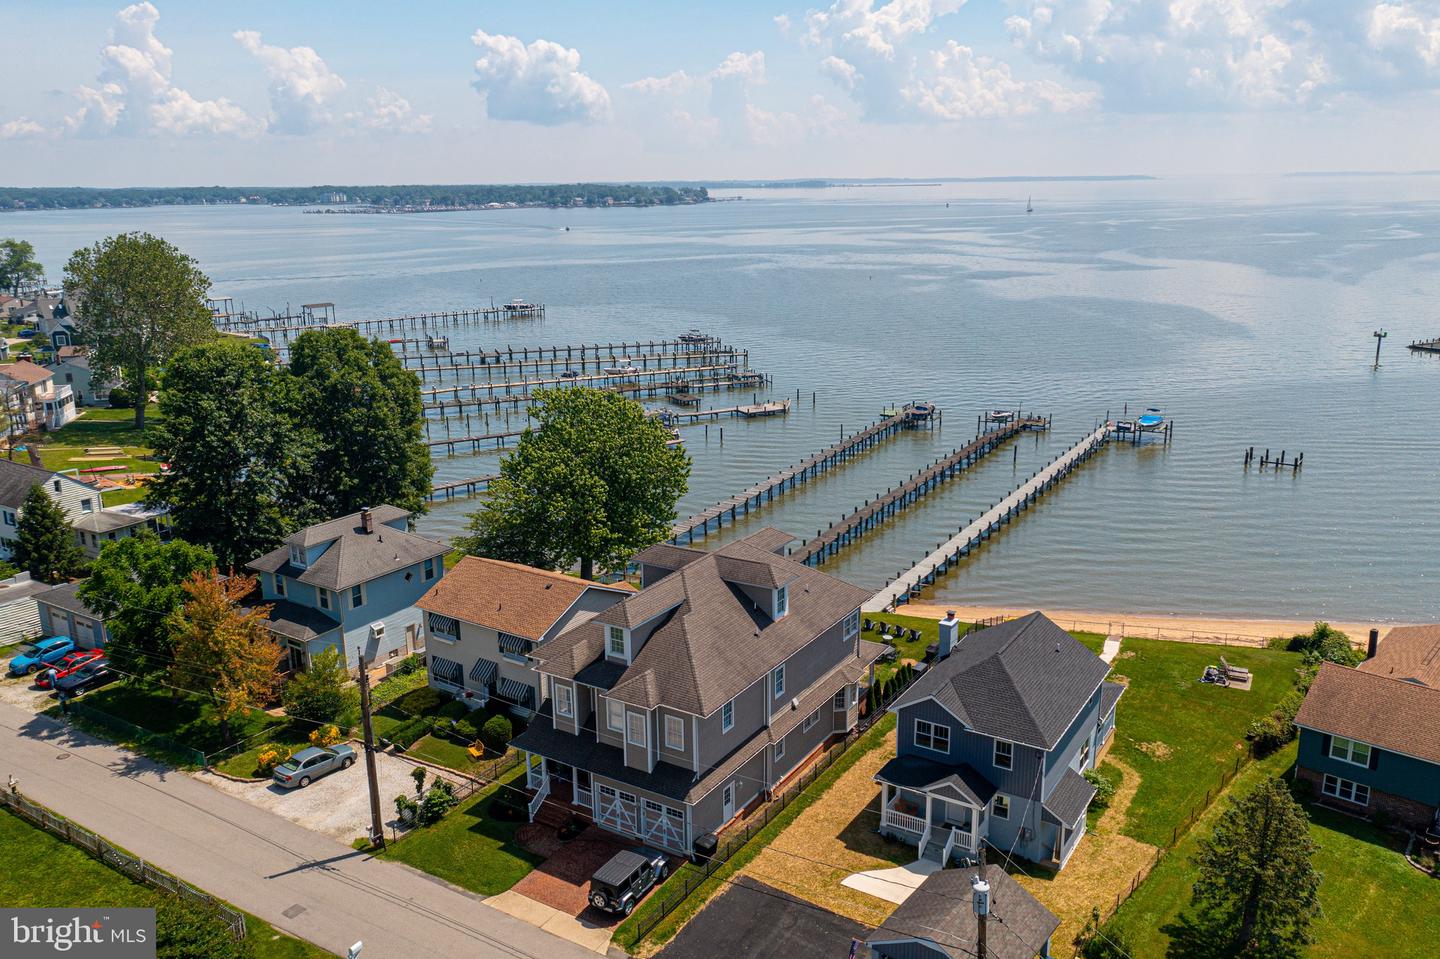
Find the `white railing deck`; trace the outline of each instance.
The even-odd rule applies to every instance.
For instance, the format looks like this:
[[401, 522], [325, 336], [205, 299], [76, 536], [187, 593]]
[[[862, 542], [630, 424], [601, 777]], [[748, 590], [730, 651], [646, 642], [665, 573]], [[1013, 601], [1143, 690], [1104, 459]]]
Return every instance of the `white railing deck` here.
[[924, 834], [927, 830], [927, 824], [923, 817], [899, 812], [892, 808], [888, 807], [883, 810], [882, 817], [882, 825], [889, 826], [919, 835]]
[[978, 846], [974, 832], [963, 831], [952, 826], [951, 833], [954, 848], [969, 852], [974, 852]]

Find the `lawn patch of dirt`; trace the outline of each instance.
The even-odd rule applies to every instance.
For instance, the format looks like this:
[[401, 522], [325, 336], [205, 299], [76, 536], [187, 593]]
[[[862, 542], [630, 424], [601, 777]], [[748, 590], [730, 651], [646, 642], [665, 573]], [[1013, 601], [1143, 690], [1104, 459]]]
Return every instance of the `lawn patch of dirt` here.
[[1173, 749], [1164, 742], [1154, 742], [1138, 743], [1136, 748], [1158, 761], [1163, 761], [1169, 759], [1173, 754]]

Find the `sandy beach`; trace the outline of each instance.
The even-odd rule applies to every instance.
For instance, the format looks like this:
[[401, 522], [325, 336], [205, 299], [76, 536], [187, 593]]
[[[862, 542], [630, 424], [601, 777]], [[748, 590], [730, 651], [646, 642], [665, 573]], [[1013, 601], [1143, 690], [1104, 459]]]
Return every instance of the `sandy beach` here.
[[[1044, 614], [1063, 628], [1112, 635], [1202, 641], [1229, 640], [1239, 643], [1254, 644], [1274, 636], [1289, 636], [1310, 631], [1314, 620], [1211, 617], [1187, 615], [1168, 615], [1060, 609], [1041, 609]], [[1015, 617], [1035, 611], [1027, 607], [970, 606], [926, 603], [908, 603], [897, 609], [900, 613], [935, 619], [943, 618], [952, 608], [963, 622], [1002, 616]], [[1371, 628], [1379, 628], [1382, 636], [1397, 623], [1332, 621], [1331, 625], [1346, 633], [1358, 644], [1364, 643]]]

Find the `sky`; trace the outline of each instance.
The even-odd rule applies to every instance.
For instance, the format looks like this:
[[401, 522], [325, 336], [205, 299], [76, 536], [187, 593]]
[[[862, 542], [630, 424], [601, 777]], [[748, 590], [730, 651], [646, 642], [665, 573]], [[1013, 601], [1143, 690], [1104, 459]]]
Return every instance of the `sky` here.
[[792, 5], [783, 0], [729, 0], [709, 3], [429, 0], [416, 3], [151, 0], [131, 5], [83, 0], [3, 0], [0, 36], [11, 38], [0, 94], [0, 185], [299, 185], [319, 183], [454, 183], [846, 177], [1259, 174], [1322, 170], [1415, 170], [1440, 168], [1440, 0], [842, 0]]

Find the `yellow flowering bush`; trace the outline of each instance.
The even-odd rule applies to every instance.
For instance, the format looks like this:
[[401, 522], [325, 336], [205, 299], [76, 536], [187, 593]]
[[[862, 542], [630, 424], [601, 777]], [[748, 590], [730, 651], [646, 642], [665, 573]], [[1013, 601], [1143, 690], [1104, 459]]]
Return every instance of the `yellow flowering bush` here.
[[332, 724], [315, 729], [309, 735], [309, 742], [314, 746], [327, 747], [340, 742], [343, 737], [338, 727]]
[[288, 760], [292, 755], [290, 749], [272, 744], [267, 744], [260, 752], [257, 758], [257, 772], [262, 776], [269, 776], [276, 766]]

